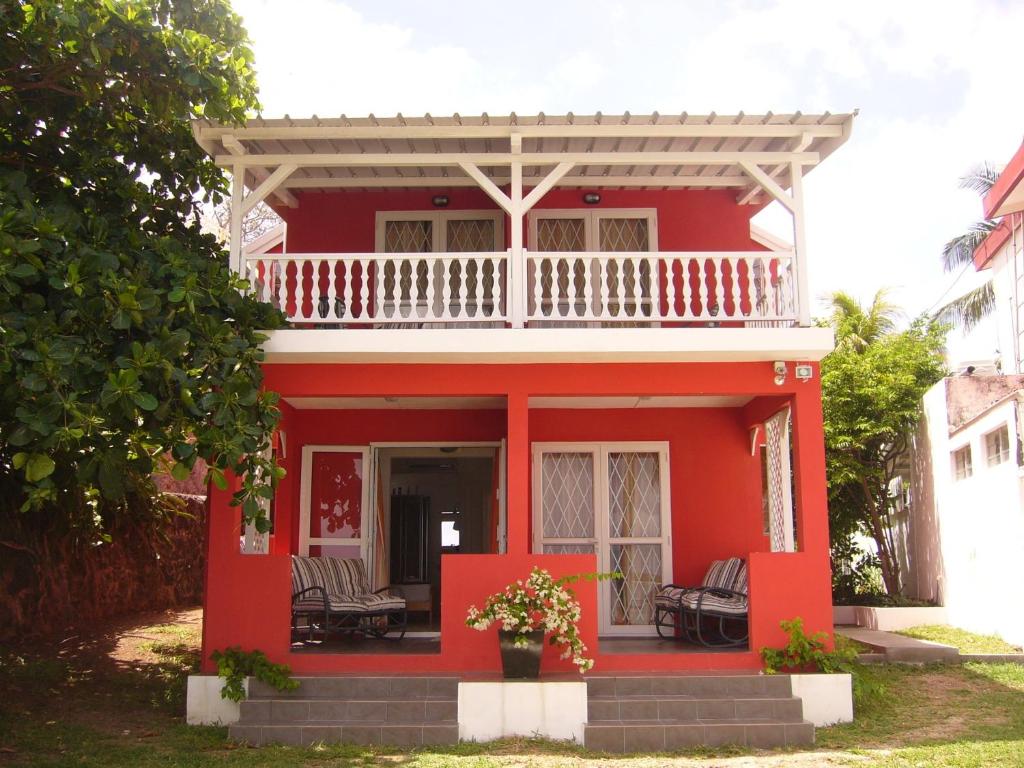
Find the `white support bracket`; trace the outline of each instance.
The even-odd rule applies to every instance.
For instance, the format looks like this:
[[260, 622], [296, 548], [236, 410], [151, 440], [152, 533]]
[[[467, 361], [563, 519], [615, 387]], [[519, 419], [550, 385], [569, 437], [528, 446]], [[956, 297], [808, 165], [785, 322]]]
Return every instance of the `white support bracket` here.
[[767, 173], [757, 165], [744, 160], [739, 162], [739, 166], [752, 180], [789, 210], [790, 212], [794, 212], [794, 202], [792, 197]]
[[465, 161], [461, 161], [459, 165], [465, 173], [471, 177], [481, 188], [490, 197], [507, 213], [511, 216], [513, 215], [513, 204], [511, 198], [507, 195], [475, 164]]
[[[796, 153], [803, 153], [813, 142], [816, 134], [806, 131], [795, 138], [793, 145], [791, 150]], [[761, 189], [761, 185], [755, 184], [745, 190], [739, 197], [737, 201], [739, 205], [745, 205], [751, 203], [757, 196]], [[781, 173], [788, 168], [788, 164], [783, 163], [775, 166], [767, 174], [774, 179]]]
[[274, 192], [298, 167], [294, 165], [282, 165], [272, 173], [254, 190], [244, 198], [241, 212], [243, 217], [270, 194]]
[[[248, 155], [245, 146], [234, 135], [228, 134], [221, 137], [221, 143], [233, 157], [244, 157]], [[234, 171], [241, 171], [250, 170], [261, 185], [271, 175], [266, 169], [258, 165], [245, 165], [236, 162], [232, 167]], [[271, 193], [290, 208], [298, 207], [298, 199], [279, 183]]]
[[557, 165], [554, 170], [547, 174], [531, 191], [523, 200], [523, 213], [527, 212], [576, 165], [572, 162], [562, 162]]

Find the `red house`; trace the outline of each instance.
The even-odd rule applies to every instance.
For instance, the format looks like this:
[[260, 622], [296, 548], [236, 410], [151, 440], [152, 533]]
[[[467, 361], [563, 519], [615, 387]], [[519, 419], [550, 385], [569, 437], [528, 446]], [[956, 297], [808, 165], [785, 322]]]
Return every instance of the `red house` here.
[[[793, 115], [599, 115], [252, 120], [242, 128], [196, 121], [195, 140], [235, 177], [230, 264], [289, 318], [289, 328], [271, 332], [265, 346], [266, 386], [282, 395], [277, 457], [287, 471], [272, 505], [273, 531], [267, 538], [243, 530], [228, 493], [211, 489], [203, 656], [230, 645], [258, 648], [302, 676], [403, 674], [484, 677], [501, 669], [495, 634], [465, 627], [467, 607], [540, 565], [556, 574], [618, 570], [622, 580], [580, 584], [583, 636], [597, 664], [591, 675], [761, 670], [759, 648], [785, 642], [778, 622], [800, 615], [810, 631], [832, 629], [819, 361], [832, 348], [832, 331], [811, 325], [802, 178], [850, 136], [853, 114]], [[361, 558], [373, 588], [401, 586], [410, 607], [410, 629], [403, 639], [339, 638], [311, 647], [292, 632], [291, 555]], [[740, 648], [712, 649], [654, 635], [654, 595], [661, 584], [698, 585], [713, 560], [742, 557], [749, 567], [749, 642]], [[262, 199], [276, 209], [286, 225], [255, 242], [242, 245], [241, 215]], [[793, 215], [792, 246], [752, 229], [749, 218], [774, 199]], [[573, 671], [550, 648], [541, 675]]]

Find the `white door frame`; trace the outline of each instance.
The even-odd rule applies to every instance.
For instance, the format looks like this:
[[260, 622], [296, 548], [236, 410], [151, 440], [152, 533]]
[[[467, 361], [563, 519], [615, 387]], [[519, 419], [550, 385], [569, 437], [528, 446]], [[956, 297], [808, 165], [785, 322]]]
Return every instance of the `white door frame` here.
[[553, 209], [533, 208], [527, 214], [528, 232], [528, 250], [537, 251], [538, 219], [582, 219], [584, 223], [584, 252], [600, 252], [599, 223], [601, 219], [612, 218], [645, 219], [648, 223], [648, 252], [657, 252], [658, 246], [657, 208], [641, 208]]
[[[370, 473], [370, 446], [362, 445], [304, 445], [302, 451], [300, 479], [299, 555], [308, 556], [310, 545], [328, 546], [347, 545], [360, 547], [360, 556], [363, 562], [367, 563], [367, 516], [369, 505]], [[360, 508], [360, 535], [359, 539], [313, 538], [309, 537], [309, 527], [311, 511], [312, 456], [315, 452], [332, 453], [361, 453], [363, 469]]]
[[[544, 544], [581, 543], [589, 540], [579, 539], [546, 539], [543, 535], [543, 501], [542, 454], [554, 452], [589, 453], [594, 457], [594, 483], [595, 537], [588, 542], [594, 545], [599, 572], [611, 571], [610, 550], [612, 545], [660, 543], [662, 548], [662, 584], [670, 583], [672, 570], [669, 441], [614, 441], [610, 442], [553, 442], [532, 444], [532, 495], [533, 549], [534, 553], [542, 553]], [[610, 537], [607, 474], [607, 454], [618, 452], [658, 453], [659, 461], [659, 475], [661, 506], [661, 536], [657, 538], [614, 538]], [[655, 633], [654, 625], [632, 626], [612, 625], [609, 609], [611, 589], [610, 582], [603, 581], [598, 584], [599, 607], [598, 612], [599, 635], [651, 635]]]

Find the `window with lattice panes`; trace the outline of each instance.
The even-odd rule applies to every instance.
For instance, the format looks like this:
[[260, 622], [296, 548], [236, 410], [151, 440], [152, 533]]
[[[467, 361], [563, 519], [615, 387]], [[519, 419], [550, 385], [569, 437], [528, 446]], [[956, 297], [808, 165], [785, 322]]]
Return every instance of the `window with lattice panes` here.
[[1004, 463], [1009, 460], [1010, 453], [1009, 440], [1009, 433], [1007, 425], [1003, 424], [1001, 427], [988, 433], [984, 437], [985, 449], [987, 466], [992, 467]]
[[960, 481], [970, 478], [973, 474], [972, 454], [970, 445], [966, 445], [952, 452], [951, 457], [953, 473], [955, 480]]

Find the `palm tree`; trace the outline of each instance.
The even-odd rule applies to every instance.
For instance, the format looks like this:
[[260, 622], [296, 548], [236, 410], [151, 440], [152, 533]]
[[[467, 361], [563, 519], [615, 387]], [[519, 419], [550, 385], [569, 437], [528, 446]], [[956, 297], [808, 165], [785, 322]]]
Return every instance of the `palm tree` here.
[[[995, 297], [992, 283], [990, 279], [983, 285], [964, 294], [940, 308], [935, 314], [935, 318], [967, 332], [974, 328], [980, 321], [995, 310]], [[943, 248], [942, 256], [944, 271], [951, 272], [959, 269], [964, 270], [973, 262], [975, 250], [998, 225], [998, 221], [989, 219], [973, 224], [962, 234], [948, 241]], [[983, 163], [973, 168], [959, 180], [960, 188], [972, 190], [983, 196], [991, 189], [1000, 174], [990, 163]]]
[[887, 290], [883, 288], [877, 291], [870, 305], [865, 309], [853, 296], [841, 291], [833, 292], [828, 298], [832, 311], [829, 321], [835, 332], [837, 345], [849, 345], [859, 352], [863, 352], [866, 347], [879, 338], [894, 331], [901, 311], [898, 307], [887, 300]]

